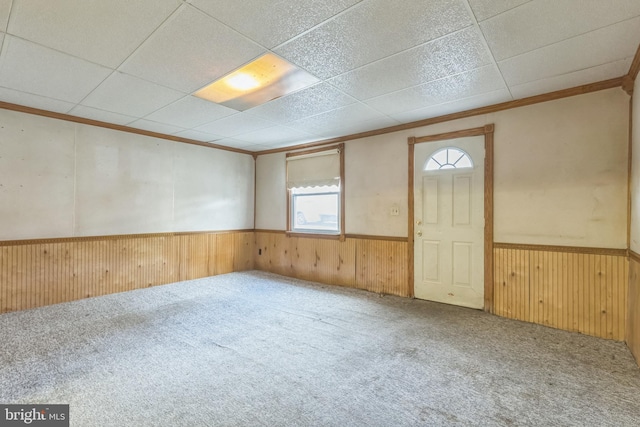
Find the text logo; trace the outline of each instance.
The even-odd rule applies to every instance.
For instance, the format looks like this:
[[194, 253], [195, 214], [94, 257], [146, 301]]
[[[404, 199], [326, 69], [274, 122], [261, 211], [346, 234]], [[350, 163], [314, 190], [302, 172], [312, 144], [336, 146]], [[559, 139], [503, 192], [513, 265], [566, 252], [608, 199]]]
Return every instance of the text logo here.
[[41, 427], [69, 427], [69, 405], [62, 405], [58, 404], [54, 405], [39, 405], [27, 404], [23, 405], [17, 404], [0, 404], [0, 427], [32, 426]]

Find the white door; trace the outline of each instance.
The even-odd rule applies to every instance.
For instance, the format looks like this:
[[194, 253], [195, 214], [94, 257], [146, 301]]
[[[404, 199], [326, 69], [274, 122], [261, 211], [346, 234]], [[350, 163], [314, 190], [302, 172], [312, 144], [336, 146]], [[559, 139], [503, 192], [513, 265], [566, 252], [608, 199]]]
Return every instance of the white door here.
[[415, 262], [414, 290], [416, 298], [480, 309], [484, 307], [484, 135], [415, 145], [414, 210], [414, 248]]

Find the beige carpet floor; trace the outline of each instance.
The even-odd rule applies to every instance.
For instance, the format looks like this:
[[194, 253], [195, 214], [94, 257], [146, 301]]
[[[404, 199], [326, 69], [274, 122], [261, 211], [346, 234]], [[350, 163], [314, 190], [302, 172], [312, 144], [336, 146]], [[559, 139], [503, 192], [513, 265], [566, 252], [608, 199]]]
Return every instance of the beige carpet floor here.
[[640, 426], [640, 371], [624, 344], [500, 318], [480, 311], [300, 281], [260, 272], [243, 272], [0, 315], [0, 403], [70, 403], [71, 426], [447, 426]]

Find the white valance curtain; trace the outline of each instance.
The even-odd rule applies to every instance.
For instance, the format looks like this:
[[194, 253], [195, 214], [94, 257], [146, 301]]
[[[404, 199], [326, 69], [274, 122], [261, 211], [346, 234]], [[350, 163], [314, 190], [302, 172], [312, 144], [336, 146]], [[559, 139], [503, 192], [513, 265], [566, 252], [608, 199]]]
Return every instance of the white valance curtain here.
[[339, 185], [340, 183], [340, 153], [338, 149], [333, 149], [310, 154], [296, 155], [290, 155], [287, 159], [287, 189], [298, 188]]

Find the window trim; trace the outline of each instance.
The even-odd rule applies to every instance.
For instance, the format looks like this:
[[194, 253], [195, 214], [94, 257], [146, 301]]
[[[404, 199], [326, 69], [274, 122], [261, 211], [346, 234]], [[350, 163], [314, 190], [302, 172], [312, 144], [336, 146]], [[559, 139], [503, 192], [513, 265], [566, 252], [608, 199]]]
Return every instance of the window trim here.
[[296, 230], [292, 230], [292, 218], [291, 214], [292, 204], [292, 193], [290, 189], [286, 187], [286, 235], [292, 237], [309, 237], [316, 238], [337, 239], [341, 241], [345, 241], [345, 173], [344, 150], [344, 143], [318, 148], [301, 151], [290, 152], [286, 153], [286, 158], [319, 153], [326, 151], [333, 151], [337, 149], [339, 154], [340, 170], [340, 175], [339, 214], [339, 233], [334, 233], [320, 232], [313, 230], [306, 231]]

